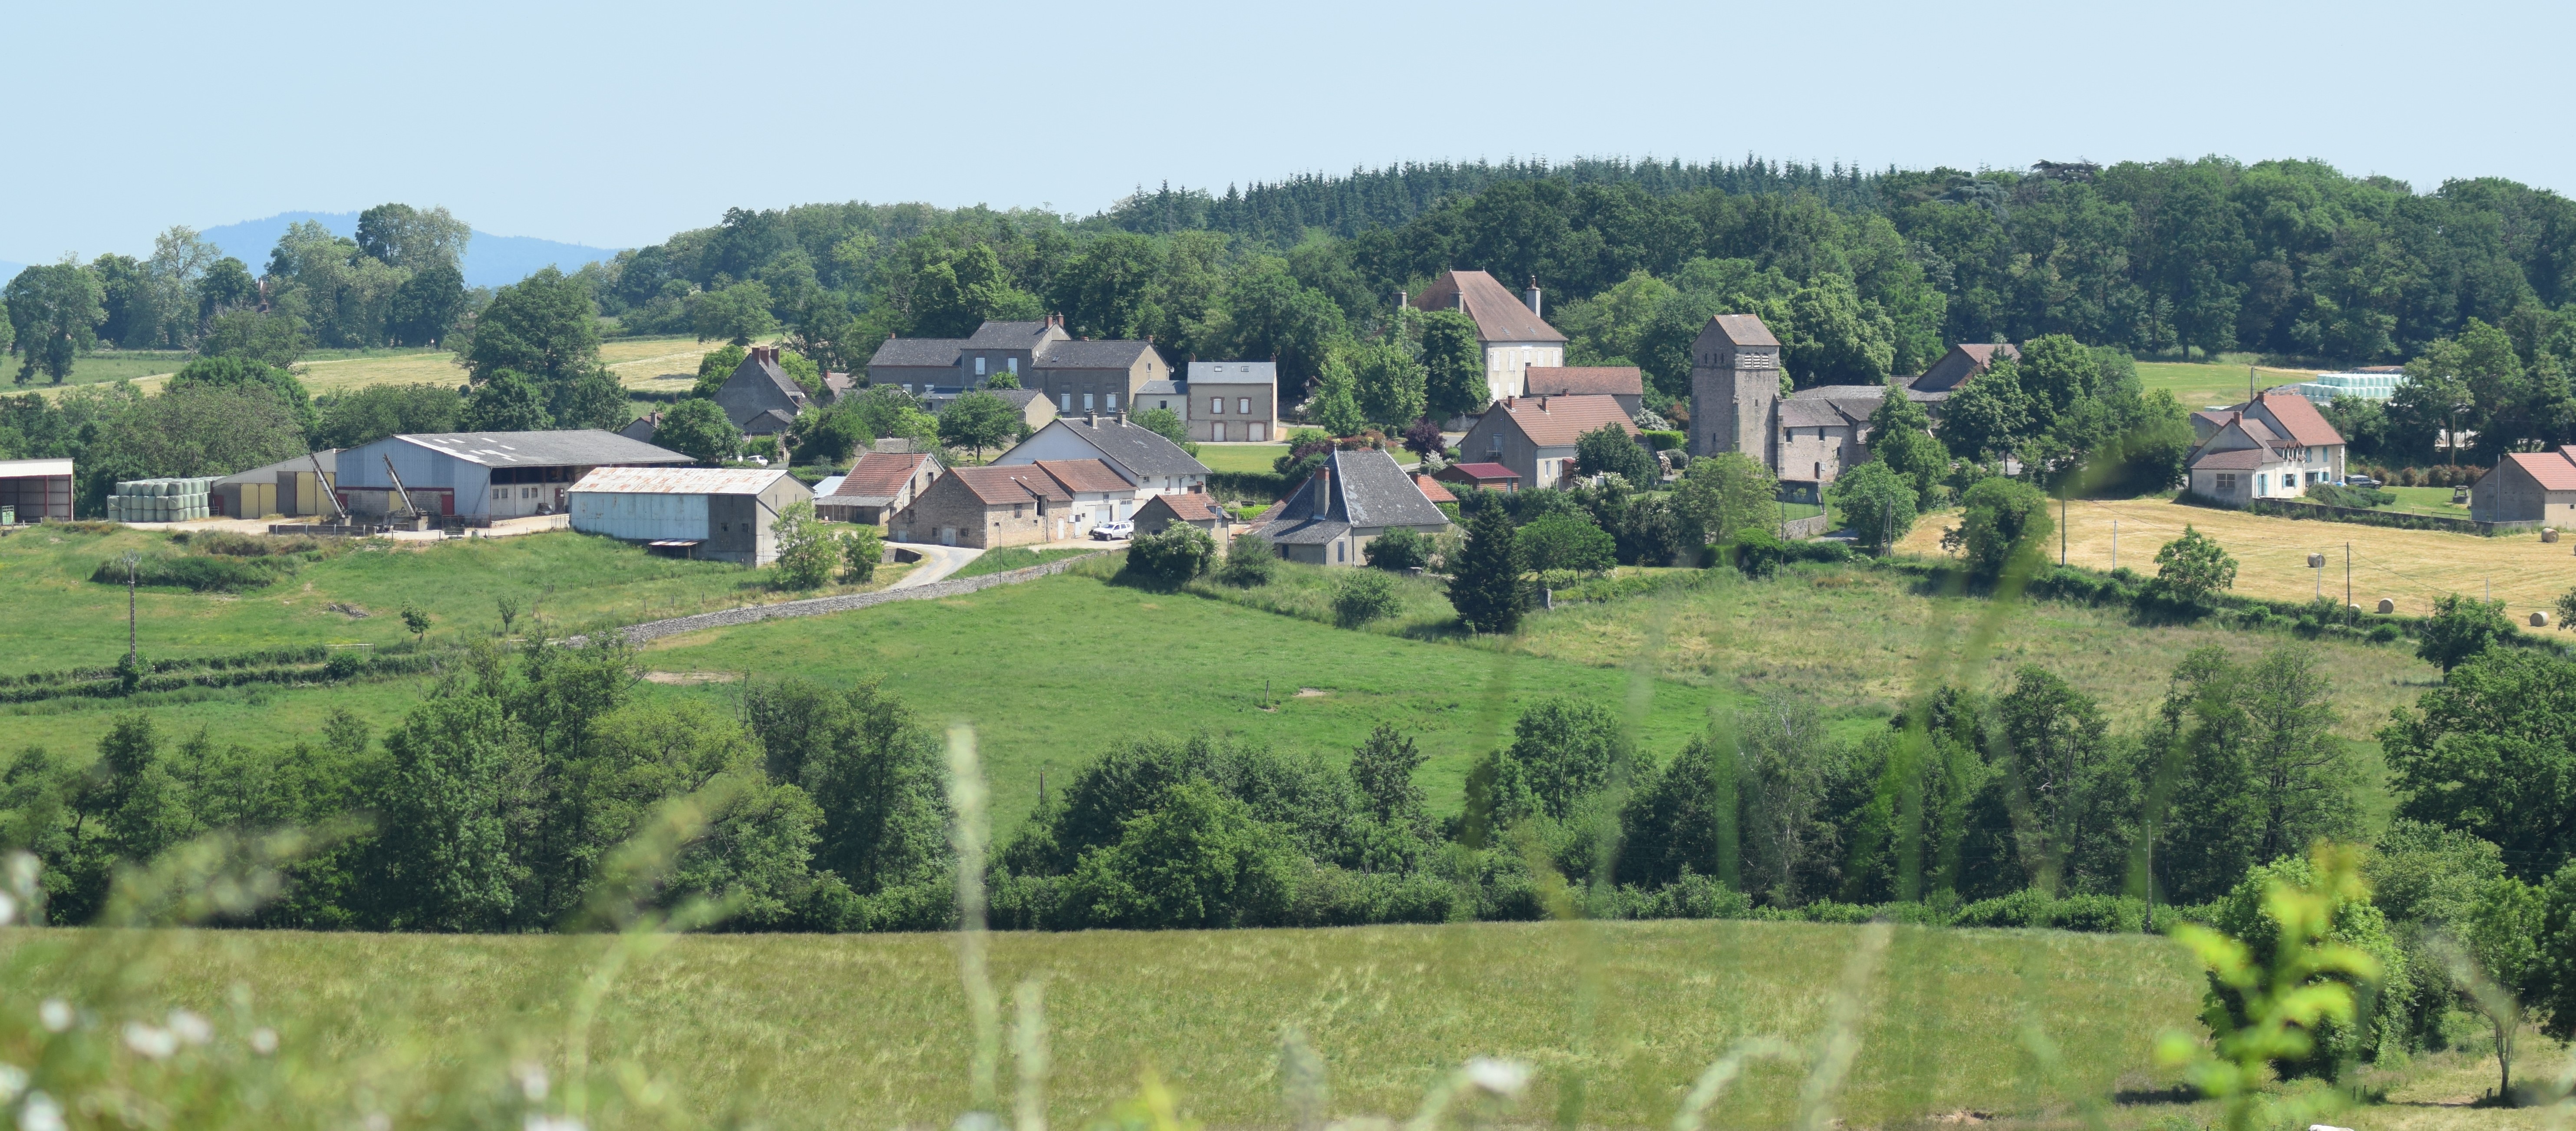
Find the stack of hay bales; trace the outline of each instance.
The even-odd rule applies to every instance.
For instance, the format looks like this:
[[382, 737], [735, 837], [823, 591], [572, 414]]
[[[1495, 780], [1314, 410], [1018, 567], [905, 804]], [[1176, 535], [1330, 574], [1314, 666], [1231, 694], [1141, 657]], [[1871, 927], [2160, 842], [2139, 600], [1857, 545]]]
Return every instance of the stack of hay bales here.
[[113, 522], [178, 522], [211, 517], [210, 494], [215, 477], [161, 478], [119, 482], [107, 500], [108, 519]]

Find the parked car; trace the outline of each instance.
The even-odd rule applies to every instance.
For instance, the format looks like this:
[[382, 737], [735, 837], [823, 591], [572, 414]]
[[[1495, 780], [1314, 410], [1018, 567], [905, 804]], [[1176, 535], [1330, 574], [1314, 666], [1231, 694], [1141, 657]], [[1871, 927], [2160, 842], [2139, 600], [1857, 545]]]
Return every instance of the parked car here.
[[2346, 476], [2345, 485], [2354, 487], [2369, 488], [2377, 488], [2383, 485], [2380, 482], [2369, 476], [2362, 475]]
[[1090, 537], [1095, 540], [1120, 540], [1130, 538], [1135, 526], [1131, 521], [1119, 520], [1100, 523], [1092, 528]]

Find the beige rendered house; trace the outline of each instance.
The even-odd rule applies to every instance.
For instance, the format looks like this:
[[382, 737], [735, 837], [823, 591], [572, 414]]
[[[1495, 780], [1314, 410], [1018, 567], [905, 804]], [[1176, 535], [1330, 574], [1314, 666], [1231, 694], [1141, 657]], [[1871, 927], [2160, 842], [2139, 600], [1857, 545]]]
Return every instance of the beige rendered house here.
[[1521, 485], [1532, 488], [1560, 487], [1574, 482], [1577, 439], [1583, 434], [1614, 423], [1635, 440], [1640, 433], [1612, 396], [1591, 395], [1548, 397], [1508, 397], [1488, 408], [1460, 442], [1459, 449], [1463, 461], [1499, 464], [1519, 476]]
[[1424, 311], [1459, 310], [1475, 321], [1485, 362], [1489, 402], [1527, 394], [1527, 370], [1533, 366], [1555, 367], [1564, 365], [1567, 336], [1542, 320], [1540, 291], [1534, 278], [1523, 295], [1516, 297], [1486, 271], [1450, 271], [1443, 274], [1409, 302]]

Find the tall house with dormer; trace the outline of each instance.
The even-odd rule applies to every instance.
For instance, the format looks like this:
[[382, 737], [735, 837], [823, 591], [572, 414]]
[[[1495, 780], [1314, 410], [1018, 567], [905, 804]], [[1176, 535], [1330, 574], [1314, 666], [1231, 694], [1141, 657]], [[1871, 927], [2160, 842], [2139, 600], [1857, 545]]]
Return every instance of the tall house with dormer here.
[[1528, 394], [1527, 371], [1531, 366], [1563, 367], [1567, 337], [1542, 319], [1541, 295], [1534, 278], [1522, 296], [1515, 297], [1488, 272], [1452, 270], [1441, 275], [1420, 294], [1406, 301], [1424, 311], [1458, 310], [1475, 322], [1485, 363], [1489, 402]]
[[1712, 317], [1693, 344], [1691, 423], [1687, 447], [1694, 457], [1738, 450], [1776, 469], [1778, 462], [1774, 422], [1780, 382], [1780, 344], [1757, 315], [1723, 314]]

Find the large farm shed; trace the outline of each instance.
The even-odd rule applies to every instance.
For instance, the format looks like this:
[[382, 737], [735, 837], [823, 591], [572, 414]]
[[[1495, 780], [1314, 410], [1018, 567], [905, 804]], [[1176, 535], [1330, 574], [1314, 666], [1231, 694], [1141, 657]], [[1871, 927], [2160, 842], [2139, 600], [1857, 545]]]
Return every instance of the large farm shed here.
[[641, 543], [680, 556], [763, 565], [774, 561], [778, 553], [772, 526], [786, 506], [813, 499], [812, 492], [784, 470], [606, 467], [594, 470], [572, 485], [568, 495], [571, 526], [577, 531]]
[[17, 523], [32, 523], [48, 518], [73, 519], [73, 494], [74, 460], [68, 459], [0, 460], [0, 508], [9, 508]]
[[334, 514], [329, 498], [339, 450], [327, 449], [305, 456], [299, 456], [217, 479], [211, 491], [215, 516], [256, 519], [272, 515], [286, 517]]
[[353, 516], [372, 517], [401, 511], [403, 491], [420, 512], [472, 523], [564, 511], [570, 487], [599, 467], [686, 465], [692, 457], [603, 430], [562, 430], [556, 431], [398, 435], [342, 451], [336, 461], [336, 494]]

